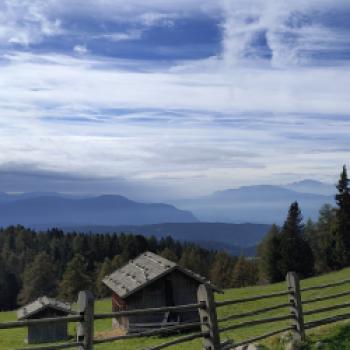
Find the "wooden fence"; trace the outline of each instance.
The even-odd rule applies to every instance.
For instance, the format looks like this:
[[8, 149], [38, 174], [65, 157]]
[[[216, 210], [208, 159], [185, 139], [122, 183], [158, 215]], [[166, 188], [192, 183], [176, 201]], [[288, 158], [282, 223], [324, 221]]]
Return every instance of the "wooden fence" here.
[[[76, 314], [64, 317], [60, 317], [0, 323], [0, 330], [13, 328], [26, 327], [33, 325], [46, 324], [65, 321], [78, 322], [76, 340], [72, 342], [37, 347], [25, 347], [26, 350], [56, 350], [76, 347], [81, 350], [92, 350], [94, 345], [121, 340], [167, 334], [192, 329], [192, 333], [178, 336], [159, 345], [146, 349], [150, 350], [159, 350], [196, 339], [202, 337], [203, 350], [227, 350], [258, 341], [288, 331], [292, 332], [294, 339], [302, 341], [305, 339], [305, 330], [338, 321], [350, 319], [349, 312], [304, 323], [304, 316], [342, 309], [350, 307], [350, 303], [345, 303], [303, 311], [303, 305], [334, 299], [350, 295], [350, 291], [331, 293], [313, 299], [302, 299], [303, 295], [310, 291], [326, 289], [350, 283], [350, 279], [328, 284], [312, 286], [305, 288], [300, 288], [299, 279], [295, 273], [289, 272], [286, 277], [287, 285], [286, 290], [251, 297], [221, 301], [215, 301], [212, 289], [204, 284], [199, 286], [197, 298], [197, 303], [193, 304], [155, 308], [140, 309], [98, 314], [94, 312], [94, 297], [90, 291], [80, 291], [78, 298], [78, 309]], [[200, 322], [184, 323], [179, 325], [165, 326], [158, 329], [100, 339], [94, 339], [94, 321], [97, 320], [157, 313], [190, 311], [188, 310], [199, 310]], [[239, 342], [228, 341], [220, 342], [220, 335], [226, 332], [268, 323], [276, 323], [287, 320], [291, 321], [289, 326], [277, 329], [265, 334]], [[280, 303], [246, 312], [229, 315], [221, 318], [217, 318], [217, 309], [230, 305], [282, 297], [286, 297], [286, 303]], [[220, 327], [220, 324], [235, 320], [239, 320], [252, 316], [260, 315], [268, 312], [287, 308], [289, 312], [276, 316], [255, 320], [241, 321], [237, 323]]]

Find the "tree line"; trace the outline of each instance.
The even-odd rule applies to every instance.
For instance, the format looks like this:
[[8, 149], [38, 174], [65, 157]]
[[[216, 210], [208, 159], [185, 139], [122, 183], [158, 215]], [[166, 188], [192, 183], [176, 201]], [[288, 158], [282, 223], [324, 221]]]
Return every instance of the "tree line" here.
[[[220, 287], [237, 287], [257, 283], [252, 276], [256, 274], [257, 265], [242, 257], [238, 259], [223, 251], [212, 251], [202, 248], [195, 244], [179, 242], [169, 237], [159, 239], [129, 234], [101, 234], [65, 233], [58, 229], [53, 229], [43, 232], [39, 232], [20, 226], [11, 226], [0, 230], [0, 310], [10, 310], [30, 302], [43, 295], [55, 297], [69, 301], [75, 300], [79, 291], [83, 289], [88, 289], [93, 291], [97, 297], [105, 297], [111, 294], [101, 281], [104, 277], [145, 251], [151, 251], [194, 271], [210, 279]], [[230, 270], [230, 277], [226, 275]]]
[[282, 226], [273, 225], [270, 231], [259, 246], [258, 252], [258, 256], [260, 268], [260, 280], [264, 279], [270, 282], [276, 282], [284, 280], [285, 276], [288, 271], [295, 271], [302, 277], [307, 277], [344, 268], [350, 266], [350, 198], [349, 181], [346, 166], [343, 167], [339, 180], [336, 186], [337, 191], [335, 198], [337, 207], [333, 207], [329, 204], [325, 204], [320, 210], [318, 219], [315, 223], [310, 219], [304, 224], [300, 208], [297, 202], [292, 203], [289, 209], [288, 215], [286, 220]]

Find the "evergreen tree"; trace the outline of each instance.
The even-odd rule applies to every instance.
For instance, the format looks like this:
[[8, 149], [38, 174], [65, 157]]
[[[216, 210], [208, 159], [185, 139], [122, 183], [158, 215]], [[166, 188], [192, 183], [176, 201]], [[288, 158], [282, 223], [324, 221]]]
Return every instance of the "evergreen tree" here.
[[287, 218], [282, 228], [281, 235], [280, 250], [281, 258], [279, 262], [279, 270], [284, 277], [289, 271], [297, 272], [296, 273], [303, 277], [311, 276], [314, 271], [314, 261], [312, 251], [304, 235], [304, 228], [302, 216], [297, 202], [293, 202], [290, 207]]
[[102, 264], [100, 264], [98, 269], [96, 283], [96, 291], [97, 295], [101, 298], [109, 296], [111, 293], [110, 289], [106, 287], [106, 285], [102, 282], [105, 277], [113, 272], [112, 261], [108, 258], [106, 258]]
[[5, 264], [4, 265], [0, 258], [0, 311], [13, 310], [17, 305], [18, 283], [15, 275], [9, 272], [5, 268]]
[[254, 285], [258, 282], [259, 278], [259, 272], [258, 267], [255, 261], [253, 260], [250, 261], [243, 256], [240, 256], [233, 270], [232, 275], [232, 283], [233, 287], [237, 287], [237, 288], [249, 286]]
[[348, 179], [346, 166], [344, 165], [339, 181], [336, 187], [338, 191], [335, 198], [338, 207], [336, 213], [336, 226], [333, 233], [334, 239], [334, 246], [335, 264], [334, 268], [341, 268], [350, 265], [350, 200], [349, 179]]
[[324, 204], [319, 211], [319, 217], [317, 222], [305, 226], [305, 234], [313, 252], [315, 263], [315, 273], [322, 273], [329, 272], [335, 264], [336, 258], [334, 250], [335, 243], [333, 233], [335, 229], [336, 219], [336, 210], [329, 204]]
[[20, 305], [24, 305], [42, 296], [54, 296], [56, 292], [57, 284], [57, 273], [54, 262], [48, 254], [44, 253], [39, 253], [35, 258], [32, 264], [28, 265], [23, 274], [23, 285], [18, 297], [18, 301]]
[[220, 251], [215, 254], [214, 261], [210, 270], [209, 275], [210, 280], [217, 286], [221, 288], [228, 288], [233, 286], [232, 281], [232, 275], [234, 267], [236, 263], [237, 259], [232, 257], [225, 251]]
[[278, 282], [284, 280], [285, 276], [281, 273], [280, 268], [281, 253], [280, 252], [281, 238], [280, 231], [277, 225], [273, 224], [270, 230], [259, 246], [258, 249], [258, 255], [260, 259], [260, 263], [261, 275], [262, 279], [267, 280], [272, 283]]
[[71, 302], [77, 299], [79, 291], [87, 289], [91, 289], [92, 285], [92, 281], [87, 269], [87, 264], [83, 256], [77, 253], [73, 258], [68, 264], [63, 276], [62, 280], [59, 286], [59, 294], [61, 298], [67, 301]]
[[208, 274], [208, 263], [205, 258], [201, 253], [200, 249], [192, 245], [185, 248], [179, 262], [180, 265], [193, 271], [203, 276], [207, 276]]
[[161, 251], [159, 255], [171, 261], [176, 262], [178, 261], [178, 258], [174, 252], [174, 251], [167, 247]]
[[115, 255], [112, 260], [111, 263], [111, 270], [114, 271], [118, 269], [123, 266], [127, 262], [122, 255]]

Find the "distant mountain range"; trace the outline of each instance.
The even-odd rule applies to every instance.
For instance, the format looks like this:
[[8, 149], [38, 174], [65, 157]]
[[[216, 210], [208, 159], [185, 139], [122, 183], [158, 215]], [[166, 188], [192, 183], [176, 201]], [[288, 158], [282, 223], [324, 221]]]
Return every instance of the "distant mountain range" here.
[[331, 184], [313, 180], [309, 179], [304, 180], [287, 184], [281, 187], [283, 187], [297, 192], [306, 193], [310, 193], [324, 195], [328, 196], [330, 195], [334, 195], [336, 189], [334, 184]]
[[238, 223], [282, 223], [286, 217], [289, 206], [293, 201], [298, 201], [305, 219], [310, 218], [316, 219], [321, 206], [326, 203], [334, 204], [334, 196], [329, 193], [335, 193], [335, 187], [331, 185], [311, 180], [305, 180], [300, 182], [281, 186], [266, 185], [246, 186], [235, 189], [229, 189], [216, 192], [211, 195], [198, 198], [173, 201], [172, 203], [182, 209], [190, 210], [200, 221]]
[[215, 248], [224, 248], [235, 253], [244, 250], [252, 250], [266, 233], [273, 222], [280, 224], [285, 220], [290, 203], [298, 200], [305, 220], [310, 217], [316, 219], [321, 206], [326, 203], [334, 204], [335, 186], [312, 180], [304, 180], [299, 182], [278, 186], [266, 185], [248, 186], [220, 191], [204, 197], [172, 201], [171, 205], [163, 203], [143, 203], [134, 201], [119, 195], [106, 195], [88, 198], [65, 195], [53, 192], [48, 193], [42, 192], [27, 193], [15, 195], [0, 192], [0, 226], [5, 226], [19, 224], [39, 229], [46, 229], [52, 227], [57, 227], [69, 230], [104, 232], [130, 232], [159, 237], [170, 235], [179, 240], [199, 242], [203, 246]]
[[199, 222], [191, 212], [178, 209], [174, 206], [162, 203], [141, 203], [130, 200], [125, 197], [116, 195], [107, 195], [90, 198], [79, 199], [63, 197], [57, 194], [51, 194], [35, 193], [19, 195], [9, 195], [4, 193], [0, 195], [0, 225], [5, 226], [13, 224], [19, 224], [27, 226], [39, 225], [51, 227], [55, 225], [59, 227], [69, 225], [130, 225], [153, 224], [167, 222]]

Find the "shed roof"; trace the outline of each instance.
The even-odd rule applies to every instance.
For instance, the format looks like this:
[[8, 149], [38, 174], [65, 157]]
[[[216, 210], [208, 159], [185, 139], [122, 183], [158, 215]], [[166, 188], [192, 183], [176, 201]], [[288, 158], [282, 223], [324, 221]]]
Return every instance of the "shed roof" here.
[[27, 319], [36, 314], [44, 309], [48, 309], [48, 308], [57, 310], [62, 312], [68, 314], [71, 312], [71, 305], [55, 299], [44, 296], [39, 298], [33, 302], [17, 310], [17, 316], [18, 320], [20, 320]]
[[[125, 265], [103, 279], [103, 283], [122, 298], [125, 298], [165, 275], [175, 270], [179, 271], [194, 279], [200, 283], [209, 283], [209, 281], [205, 278], [189, 270], [184, 268], [173, 262], [151, 252], [145, 252], [133, 260], [131, 260]], [[213, 285], [211, 285], [214, 290], [220, 292], [220, 290]]]

